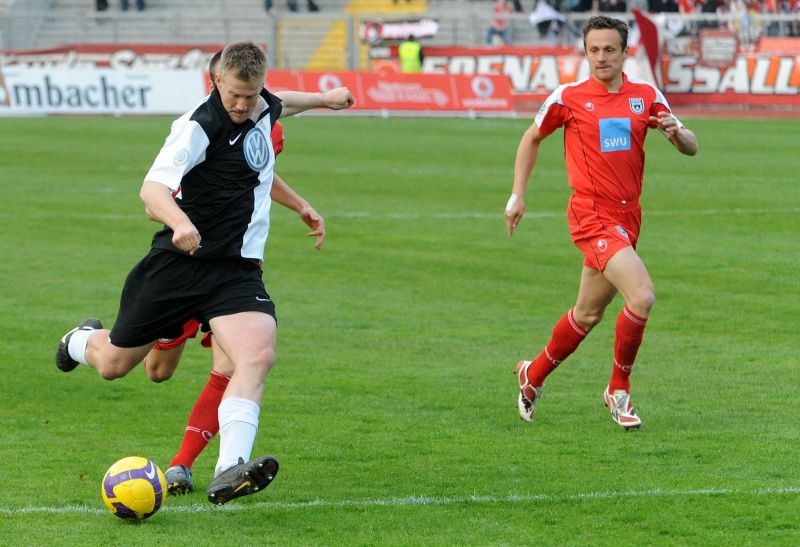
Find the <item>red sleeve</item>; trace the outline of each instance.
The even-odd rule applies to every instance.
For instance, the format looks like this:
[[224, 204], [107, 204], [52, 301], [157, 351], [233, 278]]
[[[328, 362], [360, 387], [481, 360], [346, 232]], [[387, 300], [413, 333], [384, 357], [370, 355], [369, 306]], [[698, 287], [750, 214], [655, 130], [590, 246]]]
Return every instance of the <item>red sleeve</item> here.
[[283, 150], [284, 146], [284, 133], [282, 125], [278, 120], [272, 128], [271, 133], [271, 139], [273, 144], [273, 148], [276, 156], [280, 154]]

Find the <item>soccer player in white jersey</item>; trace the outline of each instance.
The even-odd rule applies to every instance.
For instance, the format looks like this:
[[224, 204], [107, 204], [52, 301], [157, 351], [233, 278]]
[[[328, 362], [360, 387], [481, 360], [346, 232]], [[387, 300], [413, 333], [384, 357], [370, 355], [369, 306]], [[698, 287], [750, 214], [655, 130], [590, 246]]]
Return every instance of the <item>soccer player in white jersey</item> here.
[[267, 63], [262, 49], [248, 41], [226, 46], [216, 78], [217, 90], [193, 110], [173, 122], [169, 135], [139, 191], [149, 217], [165, 225], [154, 235], [150, 252], [127, 276], [115, 325], [109, 332], [95, 319], [88, 319], [62, 337], [55, 356], [59, 370], [71, 371], [80, 363], [90, 364], [105, 379], [121, 378], [142, 361], [156, 339], [179, 337], [187, 320], [194, 318], [212, 328], [215, 342], [235, 367], [219, 408], [220, 452], [207, 496], [215, 505], [261, 490], [271, 482], [278, 470], [278, 462], [270, 456], [250, 458], [258, 426], [264, 380], [274, 362], [277, 330], [275, 307], [263, 284], [260, 267], [269, 230], [270, 191], [273, 180], [274, 151], [270, 137], [271, 128], [280, 116], [318, 107], [349, 108], [355, 100], [345, 87], [320, 94], [287, 92], [278, 97], [263, 88]]

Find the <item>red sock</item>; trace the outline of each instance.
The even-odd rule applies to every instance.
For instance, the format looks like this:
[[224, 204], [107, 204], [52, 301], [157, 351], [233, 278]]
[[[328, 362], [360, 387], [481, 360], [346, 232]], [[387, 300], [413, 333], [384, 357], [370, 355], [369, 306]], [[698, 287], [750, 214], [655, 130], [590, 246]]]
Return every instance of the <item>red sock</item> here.
[[610, 393], [619, 389], [630, 392], [630, 382], [629, 378], [635, 361], [638, 350], [642, 342], [647, 319], [637, 316], [625, 305], [617, 318], [615, 345], [614, 365], [609, 386]]
[[555, 325], [551, 338], [540, 355], [534, 360], [528, 371], [528, 381], [535, 387], [541, 387], [549, 374], [564, 360], [575, 351], [589, 332], [574, 321], [574, 308], [569, 310]]
[[221, 374], [212, 371], [209, 380], [197, 399], [190, 413], [182, 442], [177, 453], [171, 462], [169, 466], [182, 465], [190, 469], [197, 457], [219, 430], [218, 415], [217, 411], [230, 378]]

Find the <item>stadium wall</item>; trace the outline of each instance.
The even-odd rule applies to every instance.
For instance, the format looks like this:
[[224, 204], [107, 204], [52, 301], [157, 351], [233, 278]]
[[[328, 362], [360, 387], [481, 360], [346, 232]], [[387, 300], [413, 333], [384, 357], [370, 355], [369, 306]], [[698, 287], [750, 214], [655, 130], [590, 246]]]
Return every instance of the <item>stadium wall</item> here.
[[[532, 113], [555, 87], [589, 75], [586, 60], [573, 50], [555, 47], [427, 47], [423, 74], [400, 74], [391, 56], [375, 60], [373, 71], [269, 71], [268, 84], [271, 89], [323, 90], [346, 84], [354, 93], [358, 102], [352, 113], [507, 116]], [[0, 52], [4, 76], [0, 81], [0, 112], [7, 115], [56, 114], [179, 114], [189, 109], [208, 92], [206, 70], [209, 57], [223, 44], [181, 45], [71, 45], [47, 50]], [[657, 83], [675, 108], [732, 111], [775, 112], [800, 115], [800, 56], [782, 52], [776, 47], [776, 52], [733, 53], [725, 62], [711, 62], [695, 55], [664, 55], [654, 67], [633, 47], [625, 72]]]

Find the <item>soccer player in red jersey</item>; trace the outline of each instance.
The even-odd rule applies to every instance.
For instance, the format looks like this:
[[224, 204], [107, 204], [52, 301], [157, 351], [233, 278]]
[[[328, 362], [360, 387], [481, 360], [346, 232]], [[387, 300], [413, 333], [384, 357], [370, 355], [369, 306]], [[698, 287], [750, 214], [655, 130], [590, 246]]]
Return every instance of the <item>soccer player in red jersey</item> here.
[[601, 321], [604, 311], [618, 292], [623, 296], [624, 306], [617, 319], [613, 367], [610, 381], [603, 396], [614, 422], [627, 429], [639, 427], [642, 422], [631, 403], [629, 378], [655, 298], [653, 283], [643, 262], [635, 250], [641, 222], [640, 196], [644, 169], [644, 142], [648, 129], [656, 128], [683, 154], [691, 156], [698, 151], [697, 138], [672, 113], [662, 93], [651, 84], [628, 77], [622, 70], [628, 53], [627, 43], [628, 29], [624, 22], [605, 16], [595, 16], [588, 21], [583, 31], [585, 52], [591, 75], [583, 81], [561, 86], [550, 95], [521, 139], [516, 155], [513, 188], [505, 212], [508, 234], [513, 234], [525, 212], [524, 194], [537, 158], [540, 142], [560, 127], [564, 128], [565, 159], [569, 184], [573, 191], [568, 207], [569, 228], [574, 243], [585, 256], [576, 304], [560, 318], [543, 350], [533, 361], [520, 361], [515, 369], [519, 382], [518, 411], [523, 420], [532, 422], [545, 379], [565, 359], [574, 352], [591, 329]]

